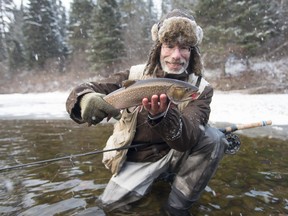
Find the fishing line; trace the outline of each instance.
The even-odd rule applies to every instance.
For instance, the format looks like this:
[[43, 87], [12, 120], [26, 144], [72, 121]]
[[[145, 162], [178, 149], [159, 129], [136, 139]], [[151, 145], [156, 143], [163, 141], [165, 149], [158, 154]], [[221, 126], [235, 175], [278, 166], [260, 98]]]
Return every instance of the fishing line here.
[[[139, 143], [141, 144], [137, 144], [126, 146], [116, 148], [101, 150], [97, 150], [90, 152], [61, 157], [55, 158], [39, 161], [23, 164], [19, 164], [17, 165], [0, 168], [0, 172], [15, 169], [34, 166], [47, 163], [68, 159], [73, 163], [73, 159], [79, 157], [87, 156], [112, 151], [118, 151], [133, 148], [141, 147], [149, 145], [151, 145], [151, 143]], [[239, 125], [235, 125], [228, 127], [220, 129], [219, 130], [226, 134], [226, 135], [237, 130], [247, 129], [251, 128], [267, 126], [272, 124], [272, 120], [267, 120], [269, 121], [264, 121], [247, 124]], [[238, 151], [240, 149], [236, 146]], [[241, 141], [237, 140], [235, 141], [239, 142]], [[234, 147], [233, 151], [234, 149], [235, 151], [235, 145]], [[152, 144], [156, 144], [158, 143], [154, 143]], [[231, 147], [233, 148], [232, 144]]]
[[34, 162], [23, 164], [21, 164], [0, 168], [0, 172], [15, 169], [26, 167], [29, 167], [43, 164], [52, 162], [56, 162], [62, 160], [69, 160], [73, 162], [73, 159], [79, 157], [87, 156], [91, 155], [98, 154], [111, 151], [118, 151], [127, 149], [132, 148], [142, 147], [144, 146], [151, 145], [151, 143], [140, 143], [142, 144], [138, 144], [116, 148], [101, 150], [97, 150], [90, 152], [66, 156], [55, 158], [44, 160]]

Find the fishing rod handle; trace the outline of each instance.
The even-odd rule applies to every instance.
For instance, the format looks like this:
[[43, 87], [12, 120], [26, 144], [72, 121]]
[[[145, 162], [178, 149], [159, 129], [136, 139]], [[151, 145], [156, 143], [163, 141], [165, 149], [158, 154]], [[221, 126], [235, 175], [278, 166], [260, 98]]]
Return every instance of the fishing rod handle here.
[[234, 125], [227, 127], [223, 129], [220, 130], [225, 133], [233, 132], [237, 130], [240, 130], [252, 128], [261, 127], [269, 125], [273, 124], [272, 123], [271, 119], [266, 121], [257, 122], [253, 123], [243, 124]]

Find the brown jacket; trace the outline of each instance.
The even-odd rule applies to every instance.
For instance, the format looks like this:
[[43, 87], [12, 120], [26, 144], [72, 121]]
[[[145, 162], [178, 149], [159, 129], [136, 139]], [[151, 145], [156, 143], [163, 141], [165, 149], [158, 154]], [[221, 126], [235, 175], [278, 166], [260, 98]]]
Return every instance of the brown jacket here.
[[[156, 161], [165, 155], [172, 148], [182, 152], [187, 151], [192, 151], [194, 146], [197, 145], [199, 139], [203, 134], [203, 128], [208, 122], [210, 111], [210, 105], [213, 94], [213, 90], [211, 86], [207, 85], [197, 100], [191, 102], [180, 112], [178, 108], [174, 107], [169, 109], [166, 116], [159, 122], [154, 122], [148, 121], [147, 113], [144, 109], [137, 115], [137, 121], [136, 132], [132, 144], [143, 143], [152, 144], [139, 148], [130, 148], [127, 155], [127, 161], [139, 161], [143, 162], [150, 161]], [[108, 94], [122, 86], [122, 81], [127, 80], [129, 76], [129, 70], [118, 73], [116, 73], [109, 77], [98, 82], [85, 83], [80, 85], [73, 89], [68, 98], [66, 104], [67, 111], [75, 122], [80, 123], [84, 123], [81, 117], [81, 112], [79, 102], [83, 95], [90, 92], [96, 92]]]

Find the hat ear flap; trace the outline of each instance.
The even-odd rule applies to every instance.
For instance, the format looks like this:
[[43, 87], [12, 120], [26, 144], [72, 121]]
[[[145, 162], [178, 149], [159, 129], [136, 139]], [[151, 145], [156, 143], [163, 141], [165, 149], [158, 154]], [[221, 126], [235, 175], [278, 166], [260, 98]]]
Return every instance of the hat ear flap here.
[[158, 39], [158, 25], [156, 24], [154, 24], [151, 29], [151, 32], [152, 40], [155, 41]]
[[189, 66], [188, 71], [190, 71], [196, 75], [198, 75], [198, 76], [202, 74], [203, 66], [203, 64], [201, 56], [199, 49], [199, 48], [200, 47], [196, 46], [191, 50]]

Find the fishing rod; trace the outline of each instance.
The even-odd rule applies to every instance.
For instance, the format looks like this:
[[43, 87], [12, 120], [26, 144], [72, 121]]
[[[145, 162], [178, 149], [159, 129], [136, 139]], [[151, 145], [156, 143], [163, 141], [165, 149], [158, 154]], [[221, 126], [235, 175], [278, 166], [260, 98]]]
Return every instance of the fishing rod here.
[[272, 121], [270, 120], [266, 121], [264, 121], [252, 123], [244, 124], [234, 124], [234, 125], [219, 129], [222, 132], [226, 134], [229, 133], [233, 132], [237, 130], [240, 130], [253, 128], [266, 126], [268, 125], [272, 125]]
[[[126, 149], [142, 147], [144, 146], [151, 145], [151, 143], [140, 143], [142, 144], [137, 144], [133, 145], [120, 147], [116, 148], [100, 150], [97, 150], [85, 153], [77, 154], [55, 158], [28, 163], [24, 164], [17, 164], [17, 165], [0, 168], [0, 172], [26, 167], [30, 167], [47, 163], [54, 162], [62, 160], [68, 160], [72, 161], [75, 158], [92, 155], [96, 154], [100, 154], [105, 152], [114, 151], [126, 150]], [[219, 129], [219, 130], [225, 134], [226, 134], [226, 138], [228, 139], [229, 145], [228, 149], [226, 151], [227, 154], [234, 154], [239, 150], [240, 146], [240, 139], [230, 134], [236, 130], [240, 130], [252, 128], [267, 126], [272, 124], [272, 120], [267, 120], [269, 121], [264, 121], [246, 124], [241, 124], [229, 126], [228, 127]]]
[[98, 154], [111, 151], [116, 151], [125, 150], [131, 148], [136, 148], [146, 146], [149, 144], [147, 143], [144, 143], [140, 144], [136, 144], [132, 146], [125, 146], [116, 148], [101, 150], [97, 150], [85, 153], [76, 154], [68, 156], [59, 157], [57, 158], [53, 158], [45, 160], [38, 161], [24, 164], [18, 164], [13, 166], [9, 166], [1, 168], [0, 167], [0, 172], [9, 170], [14, 169], [26, 167], [30, 167], [47, 163], [52, 162], [54, 162], [67, 159], [71, 161], [75, 158], [80, 157], [87, 156], [91, 155]]
[[241, 144], [241, 142], [239, 136], [231, 132], [233, 132], [239, 130], [254, 128], [259, 127], [267, 126], [272, 124], [272, 121], [270, 120], [266, 121], [264, 121], [252, 123], [244, 124], [236, 124], [229, 126], [228, 127], [219, 129], [219, 130], [225, 134], [225, 137], [228, 143], [227, 143], [228, 145], [226, 149], [225, 150], [225, 154], [233, 155], [237, 153], [239, 151]]

